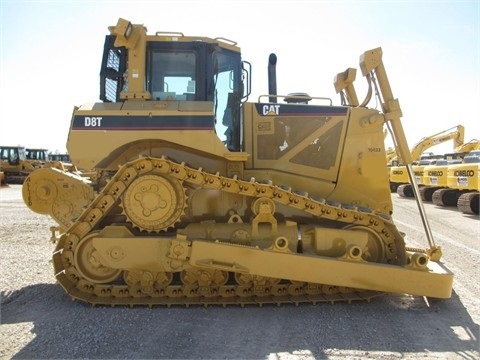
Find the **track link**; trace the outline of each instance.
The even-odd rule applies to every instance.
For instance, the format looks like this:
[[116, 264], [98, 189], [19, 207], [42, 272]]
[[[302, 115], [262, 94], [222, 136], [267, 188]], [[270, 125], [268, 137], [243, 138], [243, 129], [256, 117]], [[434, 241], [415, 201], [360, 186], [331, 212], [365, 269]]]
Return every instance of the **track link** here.
[[435, 205], [440, 206], [457, 206], [458, 199], [461, 193], [458, 190], [454, 189], [446, 188], [442, 188], [435, 191], [432, 196], [432, 201]]
[[401, 197], [410, 197], [408, 198], [414, 197], [413, 189], [412, 188], [411, 184], [403, 184], [399, 186], [398, 185], [397, 191], [396, 189], [398, 195]]
[[458, 198], [457, 205], [458, 209], [463, 213], [470, 214], [479, 214], [479, 203], [480, 193], [478, 192], [468, 192], [463, 194]]
[[419, 187], [419, 191], [422, 201], [431, 202], [432, 202], [433, 194], [436, 190], [440, 189], [440, 187], [435, 187], [425, 186], [421, 186], [423, 187]]
[[250, 285], [232, 284], [204, 286], [185, 284], [162, 285], [146, 291], [139, 285], [129, 285], [113, 283], [99, 285], [82, 278], [74, 265], [74, 254], [80, 241], [91, 232], [114, 206], [131, 183], [140, 176], [151, 174], [167, 175], [195, 186], [254, 197], [267, 197], [276, 202], [299, 209], [315, 217], [368, 227], [382, 238], [386, 250], [385, 259], [387, 263], [405, 263], [403, 238], [393, 223], [391, 217], [373, 212], [368, 209], [312, 198], [269, 183], [259, 183], [255, 179], [245, 180], [224, 177], [188, 167], [183, 163], [177, 163], [165, 158], [143, 158], [124, 164], [72, 226], [60, 237], [53, 255], [53, 263], [56, 277], [59, 283], [73, 299], [84, 301], [92, 305], [127, 306], [181, 305], [185, 306], [198, 305], [234, 305], [295, 304], [306, 303], [368, 301], [382, 294], [381, 292], [315, 284], [292, 282], [285, 280], [272, 285], [257, 287]]

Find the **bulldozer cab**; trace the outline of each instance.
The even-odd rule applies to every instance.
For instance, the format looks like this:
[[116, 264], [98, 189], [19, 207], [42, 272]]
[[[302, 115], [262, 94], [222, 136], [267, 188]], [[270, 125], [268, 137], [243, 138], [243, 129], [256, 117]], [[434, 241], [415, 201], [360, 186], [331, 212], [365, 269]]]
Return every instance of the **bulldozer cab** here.
[[48, 150], [44, 149], [32, 149], [28, 148], [30, 149], [26, 149], [26, 158], [29, 160], [48, 161]]
[[[214, 126], [218, 136], [231, 151], [241, 151], [240, 115], [241, 101], [245, 98], [243, 80], [250, 77], [241, 60], [240, 51], [233, 42], [225, 39], [215, 39], [219, 42], [213, 42], [187, 37], [180, 33], [168, 34], [158, 32], [153, 36], [147, 36], [145, 53], [144, 72], [140, 69], [136, 77], [144, 77], [143, 89], [137, 89], [139, 93], [146, 94], [143, 100], [160, 101], [203, 102], [212, 102], [214, 110], [214, 124], [208, 124]], [[128, 85], [128, 91], [123, 91], [129, 81], [124, 76], [128, 63], [128, 53], [124, 47], [117, 47], [116, 40], [120, 35], [106, 35], [101, 73], [101, 80], [100, 99], [105, 102], [118, 102], [137, 98], [136, 91], [132, 86]], [[195, 109], [196, 105], [192, 103], [183, 106], [189, 110]], [[206, 124], [196, 124], [201, 128]], [[131, 65], [128, 65], [129, 71], [132, 71]]]
[[22, 147], [17, 147], [1, 146], [0, 149], [0, 155], [1, 161], [9, 164], [10, 165], [19, 165], [21, 160], [22, 161], [26, 160], [26, 152], [24, 148]]

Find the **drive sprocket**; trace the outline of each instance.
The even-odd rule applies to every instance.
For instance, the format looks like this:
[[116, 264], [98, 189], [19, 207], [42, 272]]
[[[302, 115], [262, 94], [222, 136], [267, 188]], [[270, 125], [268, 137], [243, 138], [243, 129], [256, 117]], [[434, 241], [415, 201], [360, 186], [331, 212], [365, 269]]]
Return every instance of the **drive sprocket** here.
[[145, 175], [136, 179], [130, 184], [123, 197], [123, 211], [127, 218], [127, 221], [140, 230], [151, 232], [157, 232], [164, 231], [178, 222], [185, 211], [187, 197], [181, 181], [173, 178], [169, 178], [159, 175]]

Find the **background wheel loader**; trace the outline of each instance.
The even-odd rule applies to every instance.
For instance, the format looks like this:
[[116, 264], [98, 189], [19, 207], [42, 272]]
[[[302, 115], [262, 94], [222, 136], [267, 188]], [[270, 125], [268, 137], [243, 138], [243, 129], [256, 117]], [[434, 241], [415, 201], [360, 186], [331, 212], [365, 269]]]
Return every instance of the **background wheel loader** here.
[[29, 176], [22, 188], [24, 201], [33, 211], [51, 216], [58, 223], [51, 236], [56, 245], [53, 260], [56, 279], [70, 296], [94, 305], [204, 305], [308, 303], [365, 300], [386, 292], [443, 298], [451, 297], [453, 275], [441, 261], [441, 249], [434, 242], [423, 210], [428, 249], [409, 248], [394, 222], [385, 153], [383, 127], [389, 125], [396, 140], [396, 148], [412, 178], [411, 157], [400, 120], [401, 112], [398, 100], [393, 97], [382, 60], [381, 47], [367, 51], [360, 56], [360, 67], [371, 88], [381, 97], [381, 111], [368, 107], [369, 97], [359, 105], [353, 85], [356, 69], [348, 69], [335, 77], [334, 86], [344, 100], [338, 107], [328, 98], [299, 93], [278, 95], [276, 80], [276, 55], [269, 56], [268, 93], [250, 103], [252, 65], [241, 59], [240, 47], [232, 40], [159, 32], [149, 35], [145, 27], [120, 18], [106, 36], [101, 69], [100, 102], [73, 108], [67, 144], [67, 150], [76, 168], [95, 173], [94, 177], [53, 168], [38, 169]]

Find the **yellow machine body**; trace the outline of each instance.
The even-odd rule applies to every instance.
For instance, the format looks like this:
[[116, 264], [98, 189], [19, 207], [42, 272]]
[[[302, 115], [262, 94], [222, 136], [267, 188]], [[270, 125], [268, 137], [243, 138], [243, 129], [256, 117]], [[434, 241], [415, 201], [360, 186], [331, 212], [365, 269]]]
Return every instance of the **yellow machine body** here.
[[423, 170], [423, 176], [421, 180], [420, 193], [423, 201], [432, 201], [432, 197], [434, 192], [439, 189], [447, 187], [447, 176], [449, 163], [452, 163], [448, 160], [439, 160], [436, 164], [430, 165], [425, 166]]
[[[423, 167], [429, 163], [425, 160], [424, 165], [418, 165], [421, 159], [428, 160], [434, 158], [442, 158], [438, 156], [430, 156], [425, 154], [426, 150], [450, 140], [452, 140], [454, 149], [455, 150], [464, 145], [464, 134], [465, 130], [463, 125], [457, 125], [457, 126], [437, 133], [427, 137], [422, 138], [419, 142], [412, 147], [411, 152], [411, 158], [417, 164], [415, 169], [415, 177], [418, 184], [421, 183], [421, 179], [423, 175]], [[391, 190], [396, 193], [399, 186], [406, 185], [402, 187], [402, 193], [406, 186], [409, 186], [409, 179], [405, 165], [399, 157], [390, 160], [389, 167], [389, 175]], [[407, 194], [412, 194], [411, 189], [407, 189]]]
[[53, 257], [56, 278], [69, 295], [92, 304], [125, 305], [256, 304], [367, 300], [381, 293], [388, 292], [445, 298], [451, 295], [453, 275], [441, 261], [441, 249], [432, 243], [424, 250], [409, 248], [394, 222], [386, 162], [383, 127], [386, 121], [392, 126], [400, 156], [410, 163], [408, 147], [400, 120], [401, 110], [391, 91], [384, 67], [381, 48], [366, 51], [360, 58], [361, 73], [383, 94], [382, 112], [357, 103], [352, 83], [355, 72], [350, 69], [335, 78], [335, 88], [351, 103], [334, 106], [330, 99], [302, 94], [277, 95], [274, 68], [276, 56], [269, 57], [269, 94], [249, 103], [251, 65], [240, 59], [240, 51], [235, 42], [221, 38], [188, 37], [178, 33], [147, 35], [145, 27], [120, 19], [107, 36], [101, 74], [101, 102], [74, 107], [66, 148], [76, 169], [88, 169], [83, 172], [47, 167], [32, 173], [23, 185], [24, 202], [34, 211], [51, 216], [58, 224], [51, 237], [57, 244]]
[[469, 154], [467, 151], [471, 151], [479, 146], [480, 146], [480, 142], [471, 140], [470, 142], [458, 147], [456, 152], [444, 154], [442, 159], [435, 161], [435, 164], [425, 166], [423, 170], [423, 176], [420, 183], [420, 194], [423, 201], [432, 201], [433, 193], [438, 190], [448, 187], [448, 170], [449, 166], [462, 163], [465, 156]]
[[437, 188], [432, 188], [435, 190], [432, 195], [432, 200], [436, 205], [443, 206], [457, 206], [460, 211], [469, 214], [479, 214], [480, 171], [480, 150], [473, 150], [466, 155], [460, 163], [452, 164], [448, 165], [446, 172], [446, 183], [445, 187]]
[[479, 171], [480, 163], [464, 163], [462, 164], [449, 165], [448, 170], [447, 186], [454, 189], [465, 190], [480, 190]]
[[45, 162], [41, 160], [34, 159], [27, 157], [32, 155], [32, 152], [28, 152], [23, 146], [0, 146], [0, 170], [4, 175], [3, 184], [21, 184], [31, 172], [44, 166]]
[[447, 179], [448, 169], [449, 165], [453, 165], [462, 163], [464, 157], [474, 150], [480, 150], [480, 141], [476, 140], [472, 140], [468, 142], [456, 147], [455, 152], [449, 153], [443, 155], [443, 161], [439, 160], [434, 164], [425, 166], [423, 169], [423, 176], [420, 180], [420, 184], [429, 187], [448, 187]]

